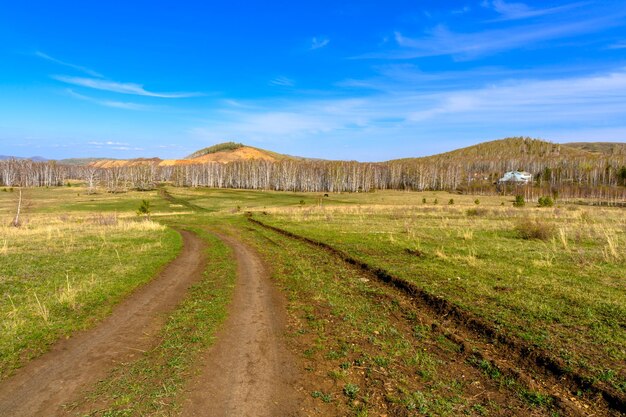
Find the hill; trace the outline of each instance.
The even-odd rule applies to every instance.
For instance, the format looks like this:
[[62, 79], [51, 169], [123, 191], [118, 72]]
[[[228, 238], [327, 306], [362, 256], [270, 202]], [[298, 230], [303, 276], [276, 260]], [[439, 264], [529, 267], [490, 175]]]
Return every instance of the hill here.
[[[83, 159], [84, 164], [101, 168], [133, 166], [148, 164], [155, 164], [159, 166], [175, 166], [201, 164], [209, 162], [215, 162], [224, 164], [237, 161], [243, 161], [258, 160], [274, 162], [291, 159], [296, 160], [302, 160], [305, 158], [294, 157], [258, 148], [247, 146], [241, 143], [227, 142], [201, 149], [189, 155], [183, 159], [179, 159], [163, 160], [159, 158], [140, 158], [128, 160], [100, 159]], [[77, 159], [69, 161], [82, 161]]]
[[67, 159], [63, 159], [56, 161], [60, 164], [66, 165], [79, 166], [87, 165], [100, 161], [114, 160], [110, 158], [65, 158]]
[[44, 162], [49, 160], [45, 158], [40, 156], [24, 157], [11, 156], [5, 155], [0, 155], [0, 160], [8, 160], [12, 159], [21, 160], [30, 160], [36, 162]]
[[585, 149], [559, 144], [537, 139], [518, 137], [515, 137], [485, 142], [448, 152], [425, 157], [415, 158], [407, 158], [391, 161], [390, 162], [430, 161], [435, 162], [439, 162], [461, 160], [466, 160], [481, 161], [503, 159], [519, 159], [523, 160], [532, 159], [546, 160], [547, 159], [564, 159], [594, 157], [594, 154]]

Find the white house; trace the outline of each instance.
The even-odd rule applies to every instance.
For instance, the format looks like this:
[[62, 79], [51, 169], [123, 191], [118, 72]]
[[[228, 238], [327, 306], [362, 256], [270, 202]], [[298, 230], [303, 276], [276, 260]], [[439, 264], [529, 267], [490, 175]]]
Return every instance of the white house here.
[[503, 182], [508, 182], [521, 183], [525, 184], [532, 181], [532, 174], [525, 171], [509, 171], [504, 174], [502, 178], [500, 178], [498, 182], [502, 183]]

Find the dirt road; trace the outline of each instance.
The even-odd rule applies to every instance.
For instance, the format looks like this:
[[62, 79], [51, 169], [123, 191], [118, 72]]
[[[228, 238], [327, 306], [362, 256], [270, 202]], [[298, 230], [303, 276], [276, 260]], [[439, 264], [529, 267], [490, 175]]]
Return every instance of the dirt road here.
[[189, 232], [183, 231], [184, 247], [181, 254], [160, 273], [158, 277], [137, 291], [115, 308], [112, 314], [94, 329], [80, 333], [69, 339], [57, 343], [52, 351], [29, 363], [0, 385], [0, 416], [52, 416], [64, 413], [61, 406], [71, 401], [85, 389], [104, 377], [114, 365], [131, 359], [156, 343], [155, 337], [162, 326], [167, 312], [171, 311], [184, 297], [189, 286], [201, 278], [205, 266], [204, 244], [201, 239]]
[[214, 346], [205, 356], [205, 364], [199, 375], [191, 381], [187, 388], [187, 398], [183, 407], [183, 416], [257, 416], [298, 416], [298, 398], [295, 388], [296, 375], [292, 359], [283, 342], [285, 302], [269, 280], [268, 275], [257, 254], [245, 245], [227, 236], [220, 236], [234, 251], [238, 265], [237, 285], [228, 318]]

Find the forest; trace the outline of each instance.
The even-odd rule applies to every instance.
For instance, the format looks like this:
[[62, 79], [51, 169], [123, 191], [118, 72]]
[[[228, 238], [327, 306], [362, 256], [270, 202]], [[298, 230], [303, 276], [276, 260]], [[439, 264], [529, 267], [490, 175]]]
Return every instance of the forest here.
[[[315, 192], [366, 192], [385, 189], [422, 191], [427, 190], [441, 190], [474, 194], [492, 194], [499, 193], [523, 194], [530, 200], [550, 194], [563, 199], [592, 198], [608, 201], [622, 201], [626, 199], [626, 154], [618, 152], [607, 153], [594, 153], [576, 148], [528, 138], [511, 138], [482, 144], [434, 156], [375, 163], [287, 158], [273, 161], [261, 160], [240, 160], [227, 163], [213, 162], [166, 166], [161, 166], [154, 160], [107, 168], [98, 168], [91, 165], [75, 166], [52, 161], [40, 162], [13, 159], [0, 161], [0, 187], [49, 187], [66, 185], [70, 179], [84, 181], [91, 193], [97, 190], [116, 193], [131, 190], [151, 190], [161, 183], [168, 183], [180, 187], [200, 187]], [[503, 173], [511, 170], [525, 170], [534, 175], [532, 184], [522, 186], [496, 187], [496, 183]]]

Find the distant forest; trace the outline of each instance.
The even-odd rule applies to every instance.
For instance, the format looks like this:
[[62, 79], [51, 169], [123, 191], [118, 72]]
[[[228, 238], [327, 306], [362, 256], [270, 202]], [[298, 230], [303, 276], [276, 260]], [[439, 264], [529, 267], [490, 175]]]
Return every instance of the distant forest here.
[[[182, 187], [206, 187], [313, 192], [366, 192], [381, 189], [417, 190], [443, 190], [477, 194], [494, 194], [500, 192], [515, 194], [523, 193], [530, 199], [550, 194], [563, 198], [595, 198], [607, 201], [626, 201], [626, 152], [614, 151], [610, 153], [592, 152], [583, 149], [526, 138], [510, 138], [486, 143], [430, 157], [406, 159], [377, 163], [296, 159], [285, 159], [277, 161], [245, 160], [226, 163], [212, 162], [190, 165], [161, 166], [149, 160], [131, 166], [104, 168], [64, 165], [53, 161], [37, 162], [26, 160], [0, 160], [0, 187], [63, 186], [70, 180], [82, 180], [91, 191], [123, 192], [130, 189], [149, 190], [163, 182]], [[523, 186], [512, 186], [499, 191], [494, 184], [505, 171], [524, 170], [533, 174], [533, 183]]]

